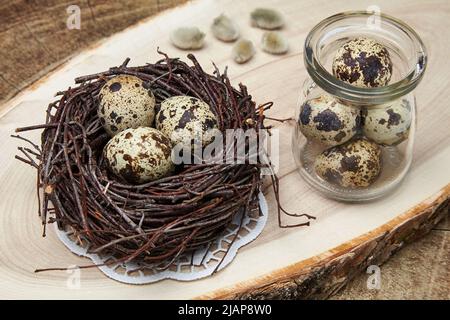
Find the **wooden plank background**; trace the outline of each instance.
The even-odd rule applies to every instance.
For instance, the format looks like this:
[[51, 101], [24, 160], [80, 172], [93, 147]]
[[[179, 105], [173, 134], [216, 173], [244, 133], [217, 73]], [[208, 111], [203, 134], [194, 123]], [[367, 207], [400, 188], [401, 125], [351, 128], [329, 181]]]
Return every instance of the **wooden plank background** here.
[[[147, 17], [179, 4], [186, 2], [186, 0], [135, 0], [131, 1], [86, 0], [9, 0], [0, 2], [0, 103], [16, 94], [25, 87], [62, 63], [72, 56], [101, 39], [109, 36]], [[66, 25], [69, 15], [65, 10], [71, 5], [76, 5], [80, 8], [82, 28], [69, 30]]]
[[[381, 9], [406, 21], [416, 28], [427, 44], [430, 56], [430, 65], [426, 76], [417, 93], [419, 104], [424, 105], [420, 111], [418, 139], [413, 169], [420, 170], [421, 175], [411, 175], [405, 186], [411, 188], [413, 180], [429, 193], [431, 189], [436, 191], [446, 173], [434, 171], [425, 166], [437, 157], [443, 160], [434, 164], [442, 170], [441, 162], [449, 159], [445, 151], [449, 144], [448, 120], [450, 115], [446, 105], [449, 98], [448, 89], [449, 66], [446, 62], [450, 46], [448, 38], [444, 33], [436, 33], [436, 28], [449, 28], [450, 6], [448, 1], [427, 1], [380, 1]], [[321, 19], [335, 12], [352, 9], [365, 9], [372, 1], [346, 1], [340, 2], [287, 0], [278, 4], [288, 18], [288, 26], [284, 31], [291, 40], [291, 49], [288, 55], [275, 57], [259, 52], [255, 58], [246, 65], [238, 66], [229, 61], [229, 45], [216, 42], [209, 37], [206, 49], [196, 52], [202, 64], [210, 71], [210, 61], [214, 60], [222, 68], [229, 64], [234, 85], [241, 80], [248, 85], [258, 102], [273, 100], [277, 103], [272, 116], [290, 115], [295, 106], [301, 84], [306, 76], [301, 60], [301, 48], [304, 37], [310, 28]], [[33, 286], [45, 285], [49, 287], [48, 296], [56, 294], [64, 282], [66, 274], [31, 275], [32, 269], [45, 263], [62, 264], [70, 262], [83, 263], [82, 259], [74, 258], [58, 245], [56, 252], [49, 252], [54, 236], [44, 239], [39, 238], [39, 224], [35, 214], [35, 199], [30, 199], [34, 186], [29, 184], [32, 173], [22, 167], [16, 172], [17, 163], [11, 163], [9, 154], [0, 158], [1, 166], [12, 171], [0, 173], [5, 184], [0, 188], [5, 192], [10, 190], [8, 183], [21, 182], [20, 207], [14, 205], [17, 197], [5, 197], [0, 204], [13, 212], [7, 212], [0, 219], [0, 229], [9, 232], [0, 244], [12, 249], [0, 259], [11, 267], [3, 272], [6, 286], [14, 296], [28, 296], [34, 292]], [[98, 54], [85, 55], [70, 62], [59, 74], [67, 76], [47, 82], [48, 88], [32, 89], [28, 96], [30, 100], [21, 100], [20, 95], [14, 102], [3, 104], [6, 108], [0, 129], [5, 135], [17, 125], [36, 123], [32, 115], [39, 114], [37, 108], [42, 109], [56, 88], [72, 84], [73, 76], [93, 71], [99, 71], [111, 65], [121, 63], [124, 54], [132, 55], [132, 65], [140, 64], [155, 58], [155, 51], [157, 44], [173, 56], [185, 57], [185, 53], [171, 47], [165, 34], [147, 35], [156, 43], [147, 43], [144, 37], [153, 24], [146, 21], [147, 28], [137, 35], [135, 28], [128, 33], [128, 40], [121, 34], [105, 44]], [[401, 278], [391, 277], [391, 285], [384, 286], [385, 294], [378, 292], [378, 297], [389, 297], [389, 292], [395, 297], [401, 297], [401, 292], [409, 292], [409, 297], [436, 297], [438, 283], [443, 288], [438, 297], [448, 296], [449, 281], [445, 250], [448, 246], [448, 236], [444, 236], [412, 258], [416, 262], [426, 253], [430, 257], [438, 257], [442, 251], [441, 260], [435, 259], [431, 269], [426, 269], [421, 278], [416, 276], [419, 269], [413, 263], [401, 262], [391, 271], [392, 276], [410, 270]], [[198, 23], [206, 30], [215, 12], [230, 11], [241, 14], [241, 24], [245, 25], [248, 14], [254, 6], [274, 4], [269, 1], [200, 1], [175, 13], [170, 13], [169, 25], [173, 27], [186, 17], [188, 23]], [[96, 269], [84, 272], [85, 289], [96, 294], [135, 297], [153, 297], [157, 288], [163, 288], [172, 294], [181, 287], [171, 282], [140, 288], [120, 285], [102, 277]], [[303, 208], [310, 210], [314, 209], [310, 204], [318, 201], [323, 203], [318, 213], [326, 229], [338, 235], [343, 232], [357, 233], [347, 226], [340, 226], [349, 230], [334, 230], [330, 224], [346, 206], [326, 199], [322, 199], [302, 185], [297, 193], [283, 194], [283, 201], [293, 208], [297, 206], [299, 197]], [[273, 218], [259, 240], [244, 250], [241, 259], [248, 262], [258, 245], [296, 238], [295, 231], [286, 232], [277, 228]], [[293, 165], [290, 153], [290, 142], [288, 138], [282, 145], [284, 166], [281, 171], [283, 187], [286, 191], [293, 183], [297, 186], [299, 179], [293, 172]], [[377, 293], [367, 291], [364, 285], [366, 276], [362, 275], [347, 297], [344, 293], [340, 298], [377, 297]], [[28, 68], [29, 61], [39, 60], [47, 55], [42, 54], [22, 61], [16, 69], [3, 68], [14, 75], [14, 71]], [[260, 30], [250, 28], [243, 31], [256, 42]], [[313, 239], [307, 235], [313, 231], [301, 230], [297, 238], [307, 242]], [[228, 271], [218, 275], [217, 281], [223, 281], [231, 276], [234, 263]], [[120, 50], [114, 41], [137, 48], [136, 50]], [[357, 211], [347, 212], [346, 218], [357, 223]], [[278, 125], [287, 138], [290, 133], [289, 125]], [[160, 18], [154, 30], [163, 32], [164, 23]], [[84, 296], [84, 292], [64, 292], [64, 296]], [[376, 219], [376, 209], [366, 212], [368, 219]], [[41, 255], [41, 259], [27, 259], [34, 251]], [[31, 224], [21, 225], [17, 215], [27, 219]], [[400, 291], [388, 291], [399, 283], [403, 283]], [[119, 13], [112, 11], [110, 16], [120, 19], [123, 9]], [[28, 40], [39, 42], [40, 37], [33, 37], [28, 33]], [[103, 2], [90, 1], [91, 8]], [[208, 286], [206, 282], [198, 285], [207, 291]], [[196, 283], [186, 284], [183, 288], [196, 287]], [[425, 287], [424, 283], [433, 282], [434, 286]], [[406, 208], [404, 202], [394, 208]], [[8, 54], [9, 48], [1, 51], [2, 55]], [[8, 146], [3, 151], [10, 152], [13, 146]], [[431, 253], [432, 248], [440, 249], [435, 254]], [[375, 203], [371, 208], [383, 209]], [[399, 191], [387, 200], [400, 195]], [[125, 7], [131, 4], [121, 1]], [[411, 279], [416, 279], [417, 283], [410, 283]], [[274, 201], [269, 191], [269, 200]], [[22, 239], [19, 234], [28, 235]], [[85, 6], [83, 13], [90, 9]], [[415, 286], [423, 289], [414, 290]]]

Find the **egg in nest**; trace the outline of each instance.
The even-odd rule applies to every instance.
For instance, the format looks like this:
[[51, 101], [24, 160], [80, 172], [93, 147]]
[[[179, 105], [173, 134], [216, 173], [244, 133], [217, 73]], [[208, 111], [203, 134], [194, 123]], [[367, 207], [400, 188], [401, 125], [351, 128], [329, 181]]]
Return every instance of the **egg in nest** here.
[[388, 51], [383, 45], [372, 39], [360, 37], [344, 43], [337, 51], [332, 64], [332, 72], [337, 78], [350, 84], [359, 87], [378, 87], [387, 85], [391, 79], [392, 73], [392, 62]]
[[155, 114], [155, 98], [151, 90], [149, 90], [143, 80], [137, 77], [129, 75], [118, 75], [106, 82], [100, 91], [99, 98], [98, 115], [103, 126], [109, 135], [113, 136], [123, 130], [130, 128], [136, 128], [140, 126], [150, 126], [153, 122]]
[[363, 117], [363, 132], [366, 137], [377, 143], [389, 146], [396, 145], [408, 138], [410, 128], [412, 120], [412, 111], [410, 103], [407, 99], [399, 99], [392, 102], [378, 106], [364, 108], [362, 113]]
[[344, 105], [330, 95], [322, 95], [318, 97], [308, 100], [301, 106], [298, 124], [300, 131], [304, 134], [306, 138], [315, 140], [329, 146], [332, 146], [344, 143], [352, 138], [356, 133], [360, 125], [360, 111], [355, 107]]
[[163, 101], [161, 104], [155, 120], [156, 128], [171, 139], [173, 146], [180, 144], [183, 146], [191, 146], [193, 140], [202, 141], [202, 145], [205, 146], [213, 141], [214, 137], [217, 132], [218, 128], [217, 118], [208, 104], [201, 100], [194, 97], [186, 96], [173, 96]]
[[316, 157], [315, 164], [315, 171], [319, 176], [330, 183], [347, 188], [357, 188], [366, 187], [373, 183], [379, 175], [381, 171], [381, 149], [377, 144], [364, 139], [359, 139], [350, 141], [345, 144], [333, 147], [324, 151], [323, 153]]
[[112, 172], [131, 183], [143, 183], [155, 180], [163, 177], [171, 173], [174, 169], [174, 165], [171, 159], [171, 143], [168, 137], [167, 137], [159, 131], [153, 128], [142, 127], [130, 128], [123, 131], [114, 136], [106, 145], [104, 151], [105, 158]]

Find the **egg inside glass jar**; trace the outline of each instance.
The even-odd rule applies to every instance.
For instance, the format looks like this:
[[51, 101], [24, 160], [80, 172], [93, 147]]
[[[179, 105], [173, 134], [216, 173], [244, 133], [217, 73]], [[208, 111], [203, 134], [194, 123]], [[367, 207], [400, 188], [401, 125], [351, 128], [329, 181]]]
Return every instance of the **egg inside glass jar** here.
[[104, 149], [104, 155], [110, 169], [116, 175], [131, 183], [143, 183], [159, 179], [170, 174], [174, 169], [174, 165], [171, 159], [171, 143], [169, 138], [159, 131], [153, 128], [142, 127], [136, 128], [129, 128], [115, 135], [107, 144]]
[[337, 51], [332, 63], [332, 71], [334, 76], [339, 79], [352, 85], [359, 87], [379, 87], [388, 85], [392, 76], [393, 66], [389, 52], [385, 46], [373, 39], [364, 37], [358, 37], [344, 43]]
[[194, 97], [186, 96], [174, 96], [165, 100], [161, 103], [160, 108], [156, 116], [155, 122], [156, 128], [170, 138], [173, 146], [180, 145], [184, 147], [191, 147], [193, 140], [201, 141], [203, 147], [213, 141], [218, 129], [218, 123], [215, 115], [208, 104], [201, 100]]
[[396, 145], [408, 138], [412, 120], [412, 109], [410, 103], [407, 99], [403, 98], [378, 106], [365, 107], [362, 112], [363, 118], [363, 132], [366, 137], [375, 142], [387, 146], [391, 146]]
[[315, 161], [315, 170], [318, 176], [332, 184], [347, 188], [360, 188], [367, 187], [373, 183], [379, 175], [381, 171], [381, 150], [378, 145], [365, 139], [356, 139], [341, 145], [330, 148], [318, 155]]
[[332, 146], [344, 143], [352, 138], [358, 131], [360, 124], [360, 112], [358, 108], [344, 105], [330, 95], [324, 94], [320, 96], [306, 101], [301, 106], [298, 124], [300, 130], [306, 138], [314, 140], [328, 146]]
[[140, 78], [129, 75], [118, 75], [106, 82], [100, 91], [99, 96], [98, 116], [104, 128], [111, 137], [122, 131], [129, 128], [136, 128], [142, 126], [151, 126], [154, 120], [155, 112], [155, 98], [151, 90], [147, 89], [145, 83]]

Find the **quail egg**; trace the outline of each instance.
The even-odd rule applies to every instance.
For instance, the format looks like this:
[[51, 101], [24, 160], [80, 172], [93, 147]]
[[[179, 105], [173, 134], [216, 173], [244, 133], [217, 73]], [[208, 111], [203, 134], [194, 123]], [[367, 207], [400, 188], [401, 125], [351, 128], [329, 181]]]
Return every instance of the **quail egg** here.
[[359, 87], [378, 87], [387, 85], [391, 79], [392, 73], [392, 62], [388, 51], [383, 45], [372, 39], [360, 37], [346, 42], [343, 46], [339, 48], [334, 58], [332, 65], [332, 72], [337, 78], [350, 84]]
[[98, 116], [103, 126], [109, 135], [112, 136], [125, 129], [130, 128], [136, 128], [140, 126], [150, 126], [153, 122], [155, 114], [155, 98], [151, 90], [148, 89], [143, 81], [137, 77], [129, 75], [119, 75], [107, 81], [100, 91], [99, 96]]
[[173, 96], [163, 101], [156, 116], [156, 128], [170, 138], [174, 146], [180, 143], [184, 146], [190, 146], [193, 140], [202, 141], [202, 145], [205, 146], [213, 141], [215, 135], [218, 129], [217, 119], [215, 115], [208, 104], [201, 100], [194, 97], [186, 96]]
[[211, 28], [213, 35], [218, 39], [222, 41], [227, 42], [235, 41], [239, 36], [239, 29], [235, 22], [226, 15], [222, 14], [214, 19]]
[[363, 132], [366, 137], [377, 143], [389, 146], [396, 145], [405, 140], [408, 136], [412, 120], [412, 112], [410, 102], [406, 99], [398, 99], [396, 101], [379, 106], [367, 108], [363, 109]]
[[367, 187], [376, 180], [381, 170], [381, 148], [376, 144], [365, 139], [359, 139], [350, 141], [345, 144], [333, 147], [324, 151], [323, 153], [316, 157], [315, 164], [315, 171], [319, 176], [330, 183], [338, 185], [347, 188], [356, 188]]
[[284, 24], [284, 20], [282, 15], [277, 10], [266, 8], [257, 8], [253, 11], [252, 11], [250, 16], [251, 20], [251, 24], [256, 27], [269, 30], [281, 28]]
[[308, 100], [301, 106], [298, 124], [300, 130], [306, 138], [315, 140], [329, 146], [332, 146], [344, 143], [352, 138], [356, 133], [360, 125], [360, 113], [358, 108], [344, 105], [330, 95], [325, 94], [316, 98]]
[[171, 140], [159, 131], [153, 128], [142, 127], [130, 128], [123, 131], [114, 136], [106, 145], [104, 151], [107, 162], [112, 172], [131, 183], [143, 183], [155, 180], [170, 174], [174, 170], [174, 165], [171, 159]]

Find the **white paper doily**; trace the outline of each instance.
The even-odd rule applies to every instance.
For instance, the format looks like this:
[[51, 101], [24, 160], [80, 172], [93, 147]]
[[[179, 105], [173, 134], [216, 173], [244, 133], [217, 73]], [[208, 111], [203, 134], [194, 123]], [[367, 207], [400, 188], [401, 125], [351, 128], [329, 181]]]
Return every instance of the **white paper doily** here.
[[[233, 260], [237, 253], [238, 249], [256, 239], [262, 231], [266, 223], [268, 215], [268, 208], [264, 195], [260, 192], [258, 196], [260, 210], [254, 209], [254, 214], [245, 217], [242, 223], [242, 228], [239, 228], [242, 218], [242, 213], [235, 216], [231, 224], [220, 237], [210, 246], [202, 249], [198, 249], [193, 253], [182, 254], [169, 268], [161, 271], [157, 271], [135, 263], [111, 263], [115, 259], [107, 256], [100, 256], [96, 254], [88, 252], [89, 245], [85, 243], [82, 244], [73, 237], [73, 232], [60, 230], [55, 226], [58, 237], [70, 251], [80, 256], [90, 258], [94, 264], [100, 265], [108, 261], [108, 266], [103, 265], [98, 267], [105, 275], [117, 281], [129, 284], [146, 284], [151, 283], [165, 279], [173, 279], [183, 281], [190, 281], [210, 276], [217, 267], [217, 271], [224, 268]], [[225, 259], [221, 260], [225, 253], [226, 253]], [[236, 237], [235, 242], [231, 241]]]

